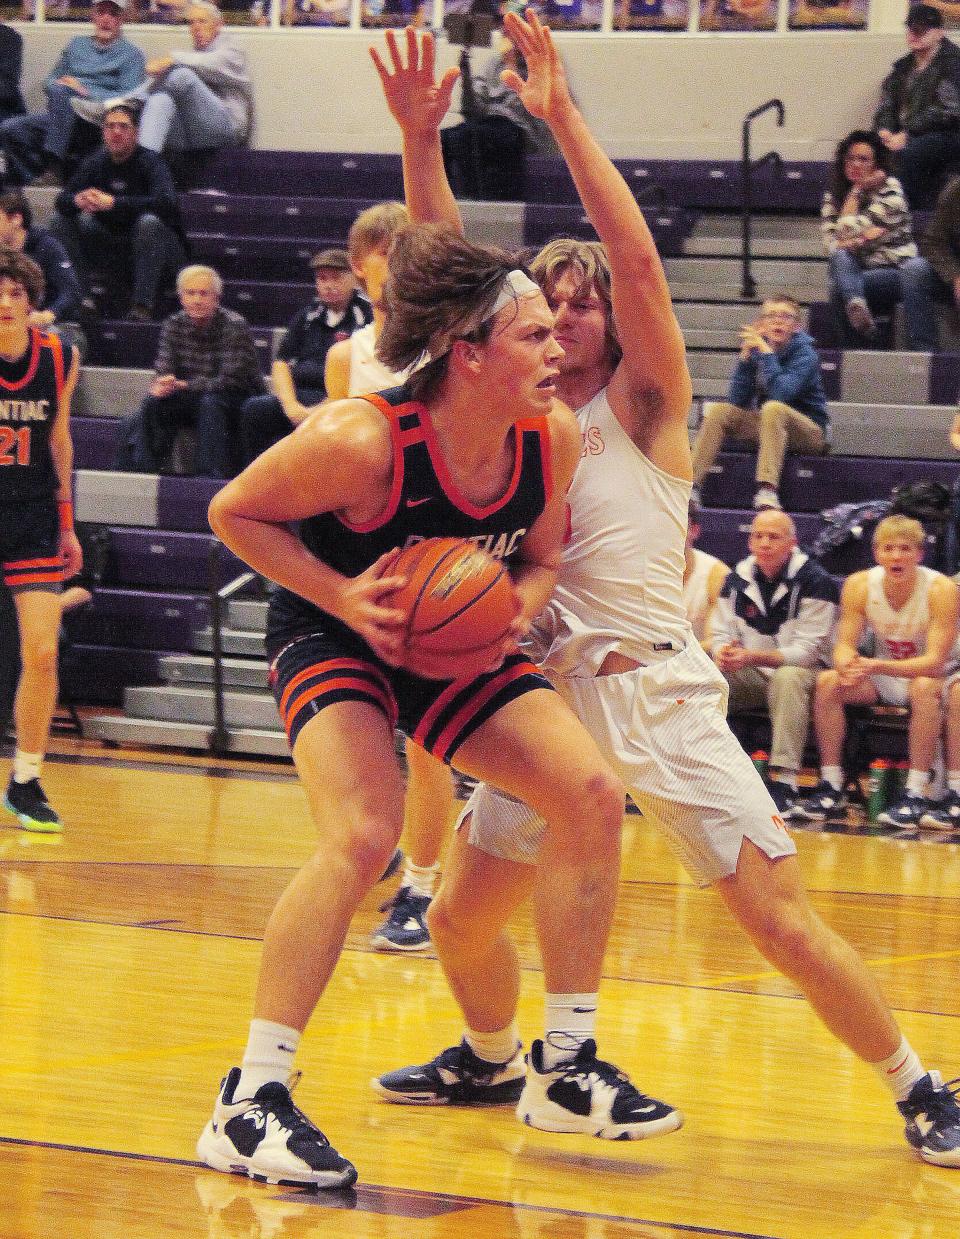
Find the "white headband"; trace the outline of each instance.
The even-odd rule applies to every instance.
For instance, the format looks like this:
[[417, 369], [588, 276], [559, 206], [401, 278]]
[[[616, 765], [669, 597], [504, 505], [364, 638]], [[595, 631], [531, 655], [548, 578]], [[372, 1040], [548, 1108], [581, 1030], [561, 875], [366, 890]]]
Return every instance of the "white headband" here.
[[514, 269], [505, 274], [498, 287], [497, 295], [491, 308], [469, 326], [463, 325], [457, 329], [456, 335], [446, 332], [438, 333], [410, 369], [411, 374], [423, 368], [448, 353], [457, 339], [468, 335], [483, 323], [496, 316], [499, 311], [509, 304], [513, 304], [520, 298], [542, 293], [539, 285], [520, 269]]

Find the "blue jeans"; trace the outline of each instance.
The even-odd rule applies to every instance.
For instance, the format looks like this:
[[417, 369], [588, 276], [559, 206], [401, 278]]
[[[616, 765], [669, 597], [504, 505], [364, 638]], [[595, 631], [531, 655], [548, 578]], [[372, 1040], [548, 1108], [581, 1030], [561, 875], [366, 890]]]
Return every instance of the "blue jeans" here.
[[143, 110], [140, 118], [139, 145], [160, 153], [166, 148], [173, 150], [211, 149], [238, 143], [242, 137], [232, 113], [219, 97], [187, 66], [175, 66], [155, 85], [148, 80], [126, 97], [143, 100]]
[[168, 286], [172, 287], [177, 272], [187, 258], [178, 235], [154, 214], [146, 212], [137, 217], [127, 230], [115, 231], [105, 226], [94, 213], [83, 212], [69, 217], [54, 213], [49, 229], [62, 243], [77, 270], [84, 288], [89, 287], [91, 270], [101, 271], [125, 287], [131, 287], [133, 304], [155, 311], [157, 294]]
[[120, 468], [135, 472], [156, 473], [167, 467], [177, 434], [183, 427], [196, 427], [195, 469], [198, 476], [226, 478], [232, 475], [231, 444], [241, 398], [225, 392], [199, 392], [184, 391], [165, 397], [147, 396], [137, 414], [128, 420], [123, 433], [118, 464]]
[[905, 195], [914, 210], [933, 206], [947, 172], [960, 161], [960, 131], [950, 130], [909, 136], [904, 148], [894, 159], [894, 171], [901, 181]]
[[830, 298], [842, 337], [848, 345], [864, 344], [863, 338], [853, 332], [846, 315], [845, 308], [852, 299], [865, 300], [873, 314], [891, 315], [902, 295], [900, 271], [897, 267], [863, 268], [853, 254], [846, 250], [837, 250], [829, 256], [830, 284]]
[[[285, 414], [279, 399], [271, 395], [252, 396], [244, 402], [240, 414], [240, 435], [244, 467], [258, 456], [291, 432], [293, 426]], [[325, 390], [297, 387], [297, 399], [308, 408], [321, 402], [325, 396]]]
[[953, 289], [936, 272], [927, 259], [919, 257], [907, 261], [900, 269], [903, 301], [909, 348], [918, 351], [935, 352], [939, 350], [938, 326], [935, 307], [937, 302], [949, 304], [953, 302]]
[[54, 82], [47, 87], [48, 103], [47, 111], [14, 117], [0, 123], [0, 144], [6, 157], [8, 180], [18, 184], [27, 184], [41, 171], [45, 163], [45, 157], [63, 161], [67, 155], [78, 119], [71, 106], [71, 100], [80, 96], [73, 88]]

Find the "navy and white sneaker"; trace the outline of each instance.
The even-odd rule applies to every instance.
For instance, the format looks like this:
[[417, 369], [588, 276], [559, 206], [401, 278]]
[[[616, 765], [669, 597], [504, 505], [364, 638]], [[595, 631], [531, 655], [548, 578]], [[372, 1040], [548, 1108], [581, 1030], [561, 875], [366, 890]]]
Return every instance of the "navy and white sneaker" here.
[[880, 824], [909, 829], [917, 828], [922, 817], [934, 807], [926, 797], [907, 792], [898, 800], [878, 814], [876, 820]]
[[597, 1058], [595, 1041], [591, 1039], [583, 1043], [574, 1059], [551, 1070], [544, 1070], [542, 1040], [533, 1041], [529, 1055], [526, 1081], [517, 1108], [517, 1116], [528, 1125], [545, 1131], [590, 1134], [604, 1139], [631, 1140], [672, 1132], [683, 1124], [682, 1113], [667, 1104], [640, 1093], [622, 1072], [612, 1064]]
[[943, 830], [960, 830], [960, 793], [948, 791], [947, 795], [938, 803], [929, 805], [921, 817], [918, 824], [921, 828]]
[[270, 1082], [260, 1087], [253, 1098], [237, 1099], [235, 1093], [241, 1075], [240, 1068], [233, 1067], [222, 1082], [213, 1116], [200, 1135], [196, 1148], [199, 1159], [213, 1169], [239, 1175], [270, 1184], [303, 1185], [327, 1189], [348, 1188], [358, 1180], [355, 1167], [337, 1153], [323, 1133], [294, 1105], [289, 1089], [279, 1082]]
[[764, 784], [781, 817], [787, 819], [792, 816], [798, 799], [798, 793], [787, 784], [778, 780], [764, 777]]
[[837, 791], [825, 780], [818, 783], [809, 796], [795, 800], [790, 814], [794, 820], [818, 822], [831, 821], [845, 821], [849, 802], [845, 790]]
[[426, 1064], [398, 1069], [371, 1080], [372, 1088], [389, 1101], [401, 1104], [428, 1105], [485, 1105], [516, 1104], [522, 1092], [526, 1073], [524, 1057], [520, 1046], [507, 1063], [492, 1063], [479, 1058], [464, 1039], [458, 1046], [450, 1047]]
[[389, 915], [371, 937], [371, 943], [376, 949], [396, 951], [417, 951], [426, 949], [430, 944], [430, 937], [425, 917], [432, 897], [416, 894], [409, 886], [401, 886], [392, 900], [382, 906], [381, 911], [389, 909]]
[[945, 1084], [938, 1072], [932, 1071], [916, 1082], [906, 1100], [897, 1103], [897, 1108], [906, 1120], [905, 1135], [911, 1146], [918, 1150], [920, 1157], [927, 1162], [944, 1167], [960, 1167], [960, 1107], [957, 1102], [960, 1080], [954, 1080]]

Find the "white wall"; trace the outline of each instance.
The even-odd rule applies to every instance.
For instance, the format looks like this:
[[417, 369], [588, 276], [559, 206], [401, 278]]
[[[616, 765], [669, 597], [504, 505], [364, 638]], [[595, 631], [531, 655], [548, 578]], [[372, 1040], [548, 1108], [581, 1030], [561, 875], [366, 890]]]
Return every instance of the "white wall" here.
[[[774, 145], [787, 159], [827, 159], [842, 134], [868, 120], [875, 106], [878, 86], [893, 60], [905, 51], [902, 24], [905, 6], [893, 0], [875, 0], [873, 26], [883, 25], [887, 32], [745, 35], [688, 34], [559, 36], [558, 41], [581, 107], [612, 157], [731, 159], [739, 156], [741, 119], [746, 112], [775, 94], [787, 105], [786, 125], [778, 131], [771, 116], [758, 123], [754, 148], [757, 155]], [[247, 50], [256, 87], [259, 115], [253, 144], [263, 149], [398, 151], [397, 132], [385, 108], [367, 48], [383, 36], [372, 32], [239, 31], [233, 35]], [[66, 40], [85, 27], [19, 25], [25, 41], [24, 92], [30, 105], [40, 105], [40, 83]], [[128, 34], [149, 56], [189, 42], [185, 31], [133, 26]], [[455, 63], [455, 51], [440, 43], [440, 64]], [[483, 62], [475, 53], [475, 69]]]

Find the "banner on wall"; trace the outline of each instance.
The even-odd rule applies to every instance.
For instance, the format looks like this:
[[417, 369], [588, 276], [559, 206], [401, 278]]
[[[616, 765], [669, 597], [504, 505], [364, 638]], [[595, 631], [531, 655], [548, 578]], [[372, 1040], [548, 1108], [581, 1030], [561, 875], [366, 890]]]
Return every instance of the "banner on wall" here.
[[775, 30], [777, 18], [777, 0], [700, 0], [699, 27], [700, 31], [725, 32], [754, 32]]
[[505, 4], [497, 0], [445, 0], [444, 15], [490, 15], [498, 24], [502, 13], [508, 9], [521, 13], [528, 7], [533, 8], [542, 21], [553, 30], [600, 30], [602, 14], [602, 0], [530, 0], [529, 5], [523, 0], [506, 0]]
[[614, 0], [613, 15], [613, 30], [624, 30], [674, 31], [687, 29], [690, 9], [688, 0]]
[[432, 15], [432, 3], [424, 3], [424, 0], [362, 0], [361, 9], [361, 26], [369, 28], [404, 27], [408, 25], [419, 28], [429, 24], [428, 17]]
[[349, 27], [351, 15], [351, 0], [280, 0], [280, 21], [283, 26], [342, 27]]
[[869, 0], [790, 0], [789, 15], [789, 28], [798, 30], [821, 29], [854, 29], [861, 30], [866, 28]]

